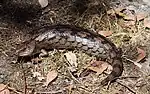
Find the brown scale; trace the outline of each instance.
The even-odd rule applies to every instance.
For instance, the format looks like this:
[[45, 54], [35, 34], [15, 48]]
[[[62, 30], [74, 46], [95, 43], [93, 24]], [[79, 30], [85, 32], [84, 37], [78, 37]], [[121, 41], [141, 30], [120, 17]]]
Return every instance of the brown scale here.
[[[109, 74], [107, 78], [102, 81], [102, 85], [105, 85], [109, 83], [107, 82], [111, 82], [114, 81], [115, 78], [120, 76], [122, 73], [123, 69], [123, 65], [121, 59], [121, 54], [118, 50], [114, 44], [104, 37], [102, 36], [87, 30], [81, 28], [75, 27], [68, 25], [56, 25], [52, 26], [49, 26], [41, 27], [38, 32], [42, 32], [36, 35], [29, 41], [24, 44], [24, 46], [21, 46], [18, 51], [17, 50], [19, 56], [28, 56], [32, 55], [41, 51], [41, 49], [47, 49], [45, 50], [52, 49], [75, 49], [80, 50], [88, 54], [104, 60], [105, 59], [107, 59], [110, 64], [112, 65], [113, 69], [113, 71]], [[22, 43], [21, 45], [23, 45]]]

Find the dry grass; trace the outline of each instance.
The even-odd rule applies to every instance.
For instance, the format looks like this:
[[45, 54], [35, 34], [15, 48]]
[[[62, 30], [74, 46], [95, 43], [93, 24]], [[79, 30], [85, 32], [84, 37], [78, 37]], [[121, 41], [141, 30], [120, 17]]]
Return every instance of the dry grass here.
[[[101, 87], [100, 84], [101, 80], [107, 77], [103, 74], [98, 76], [93, 73], [83, 78], [78, 78], [77, 76], [84, 68], [94, 57], [91, 57], [79, 51], [73, 51], [78, 58], [78, 66], [76, 69], [77, 73], [71, 73], [69, 67], [68, 62], [64, 56], [65, 51], [60, 52], [50, 51], [51, 54], [47, 57], [42, 58], [41, 62], [34, 64], [31, 61], [27, 63], [22, 62], [21, 64], [12, 64], [13, 67], [15, 67], [14, 72], [10, 76], [8, 82], [7, 82], [10, 86], [15, 88], [15, 89], [23, 91], [24, 87], [25, 89], [24, 82], [25, 81], [24, 76], [26, 79], [27, 91], [43, 92], [61, 94], [117, 94], [128, 94], [132, 93], [128, 89], [121, 85], [115, 82], [110, 86], [107, 91], [107, 87]], [[94, 4], [90, 3], [87, 10], [81, 14], [72, 11], [71, 8], [72, 5], [71, 0], [64, 0], [58, 3], [54, 1], [54, 3], [49, 5], [51, 10], [47, 13], [49, 14], [43, 15], [40, 19], [41, 21], [51, 24], [55, 24], [59, 23], [66, 24], [71, 24], [79, 26], [88, 29], [92, 30], [94, 32], [98, 32], [101, 30], [105, 31], [109, 30], [113, 32], [113, 34], [107, 38], [111, 40], [119, 47], [123, 49], [123, 55], [132, 60], [136, 59], [137, 54], [136, 47], [141, 47], [147, 51], [150, 51], [148, 45], [149, 47], [149, 35], [149, 29], [145, 29], [143, 26], [143, 22], [139, 22], [136, 26], [128, 27], [124, 27], [124, 20], [114, 17], [113, 18], [104, 12], [108, 10], [105, 6], [99, 6], [101, 3], [95, 6]], [[140, 69], [136, 67], [133, 63], [128, 61], [125, 58], [124, 63], [124, 71], [123, 76], [131, 76], [135, 77], [140, 76], [140, 78], [134, 78], [120, 79], [119, 82], [123, 83], [123, 84], [137, 92], [139, 94], [149, 94], [149, 90], [150, 82], [149, 84], [150, 77], [146, 74]], [[57, 70], [59, 76], [47, 87], [42, 87], [44, 80], [40, 81], [35, 77], [33, 77], [33, 72], [39, 72], [42, 76], [46, 78], [46, 76], [49, 70]], [[0, 51], [6, 51], [10, 45], [11, 47], [13, 43], [19, 40], [15, 38], [9, 41], [5, 39], [7, 44], [8, 45], [5, 49], [2, 42], [0, 46]], [[19, 30], [17, 26], [14, 28]], [[12, 28], [10, 25], [10, 29]], [[25, 73], [25, 75], [22, 74]], [[97, 1], [99, 0], [94, 0]]]

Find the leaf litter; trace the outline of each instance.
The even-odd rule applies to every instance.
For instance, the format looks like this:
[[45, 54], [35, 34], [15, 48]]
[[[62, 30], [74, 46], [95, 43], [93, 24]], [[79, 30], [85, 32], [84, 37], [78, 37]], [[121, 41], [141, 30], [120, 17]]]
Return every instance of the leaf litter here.
[[53, 71], [49, 71], [46, 78], [46, 83], [45, 81], [44, 86], [48, 86], [53, 80], [57, 78], [58, 74], [59, 73], [55, 70], [51, 70]]
[[75, 54], [71, 52], [68, 52], [64, 54], [66, 57], [66, 58], [71, 65], [72, 66], [73, 66], [77, 67], [78, 63], [77, 65], [77, 58]]
[[[128, 23], [132, 21], [129, 21], [127, 20], [133, 20], [132, 22], [133, 22], [133, 24], [132, 23], [130, 24], [133, 25], [134, 25], [136, 19], [138, 21], [144, 21], [142, 20], [146, 21], [144, 22], [144, 26], [149, 28], [149, 22], [145, 20], [146, 19], [145, 16], [146, 15], [140, 14], [135, 15], [137, 14], [133, 14], [138, 17], [134, 17], [133, 15], [128, 15], [122, 11], [126, 10], [126, 8], [122, 7], [124, 8], [120, 8], [120, 6], [117, 10], [117, 7], [115, 11], [116, 11], [115, 13], [113, 8], [112, 12], [113, 11], [112, 13], [107, 13], [110, 14], [112, 17], [112, 15], [115, 16], [116, 16], [116, 14], [123, 18], [123, 20], [127, 21], [127, 24]], [[93, 67], [88, 69], [90, 69], [94, 71], [99, 74], [102, 72], [105, 72], [102, 70], [110, 69], [110, 70], [112, 69], [108, 67], [110, 66], [105, 66], [104, 64], [104, 68], [102, 63], [102, 65], [93, 63], [90, 67]], [[48, 80], [44, 83], [46, 83], [46, 85], [50, 84], [50, 83], [55, 80], [58, 75], [57, 73], [51, 73], [51, 71], [47, 74], [47, 78], [49, 79], [48, 74], [50, 74], [55, 75], [49, 78], [52, 80]], [[141, 61], [144, 56], [143, 51], [139, 50], [139, 55], [135, 61], [136, 62], [137, 62]], [[71, 61], [75, 61], [73, 60], [67, 59], [70, 64], [71, 65], [78, 66], [77, 62], [75, 63]], [[120, 93], [127, 94], [130, 92], [127, 93], [125, 90], [126, 89], [119, 89], [123, 92]], [[87, 26], [88, 29], [88, 23], [85, 24], [80, 25], [83, 26]], [[119, 29], [113, 31], [116, 31], [123, 32], [121, 31], [122, 29], [117, 30]], [[58, 58], [53, 61], [56, 61], [60, 59], [61, 58]], [[112, 92], [114, 90], [112, 89], [111, 88], [111, 93], [116, 94]], [[43, 8], [44, 7], [48, 4], [43, 4]], [[99, 68], [103, 68], [101, 70], [97, 69]], [[101, 23], [101, 20], [99, 23], [95, 23], [97, 24]], [[94, 87], [92, 82], [92, 88]], [[55, 22], [55, 17], [53, 18], [54, 20]], [[136, 31], [136, 29], [132, 30], [135, 31]], [[86, 21], [88, 21], [87, 18]], [[104, 30], [107, 31], [107, 30], [108, 29]], [[43, 1], [45, 0], [40, 0]], [[57, 11], [56, 14], [57, 16]], [[62, 12], [64, 12], [63, 10]], [[126, 16], [126, 20], [125, 18]], [[94, 24], [93, 22], [92, 24]], [[105, 23], [104, 25], [106, 25]], [[95, 83], [94, 85], [96, 85]], [[83, 92], [85, 92], [84, 90]], [[77, 93], [76, 91], [75, 93]], [[118, 21], [118, 18], [117, 19]], [[73, 63], [70, 63], [71, 62]]]
[[108, 69], [109, 64], [107, 62], [101, 61], [94, 61], [96, 60], [92, 61], [91, 62], [90, 66], [87, 67], [87, 69], [91, 70], [97, 73], [96, 74], [96, 75], [100, 75], [101, 74], [107, 69]]
[[10, 92], [7, 87], [7, 85], [1, 84], [0, 85], [0, 94], [10, 94]]

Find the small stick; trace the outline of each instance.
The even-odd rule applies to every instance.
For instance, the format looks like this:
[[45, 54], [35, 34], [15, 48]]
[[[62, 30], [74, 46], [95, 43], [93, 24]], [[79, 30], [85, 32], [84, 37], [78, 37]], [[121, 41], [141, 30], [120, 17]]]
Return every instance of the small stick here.
[[118, 81], [116, 81], [117, 83], [126, 88], [131, 92], [134, 94], [136, 94], [136, 92], [127, 86], [123, 84]]
[[61, 93], [66, 89], [61, 89], [63, 90], [54, 91], [42, 92], [35, 92], [35, 94], [56, 94]]
[[26, 81], [25, 72], [23, 65], [21, 63], [22, 70], [23, 68], [23, 72], [24, 84], [24, 94], [27, 94], [27, 85]]
[[14, 92], [16, 93], [14, 94], [24, 94], [21, 92], [19, 92], [13, 88], [7, 86], [8, 89]]

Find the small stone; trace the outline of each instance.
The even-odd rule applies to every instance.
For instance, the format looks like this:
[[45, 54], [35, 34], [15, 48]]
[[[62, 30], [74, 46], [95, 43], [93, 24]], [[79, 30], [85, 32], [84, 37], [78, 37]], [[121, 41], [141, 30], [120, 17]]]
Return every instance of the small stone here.
[[38, 1], [42, 8], [46, 7], [48, 4], [48, 0], [38, 0]]

